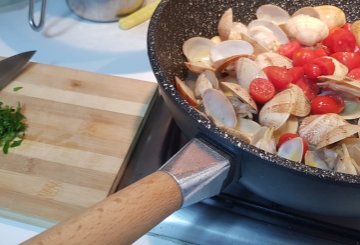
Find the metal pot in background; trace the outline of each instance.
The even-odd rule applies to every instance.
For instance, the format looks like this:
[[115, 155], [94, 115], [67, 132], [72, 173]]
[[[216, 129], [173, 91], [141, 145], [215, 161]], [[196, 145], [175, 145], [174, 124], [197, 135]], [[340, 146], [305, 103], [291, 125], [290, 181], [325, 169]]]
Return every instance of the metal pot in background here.
[[[117, 21], [120, 16], [129, 14], [141, 7], [144, 1], [142, 0], [67, 0], [67, 4], [74, 13], [80, 17], [88, 20], [102, 22], [108, 22]], [[36, 31], [40, 31], [44, 25], [45, 21], [46, 9], [47, 0], [41, 0], [41, 10], [39, 19], [36, 23], [34, 16], [34, 12], [35, 0], [29, 0], [29, 13], [28, 17], [29, 23], [32, 29]]]

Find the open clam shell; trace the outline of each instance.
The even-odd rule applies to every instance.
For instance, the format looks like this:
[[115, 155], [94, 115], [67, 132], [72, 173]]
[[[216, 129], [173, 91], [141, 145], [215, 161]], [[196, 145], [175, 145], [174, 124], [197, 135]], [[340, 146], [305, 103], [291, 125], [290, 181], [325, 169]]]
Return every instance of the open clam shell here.
[[292, 95], [292, 100], [293, 104], [290, 111], [291, 114], [296, 116], [303, 117], [304, 117], [310, 114], [311, 109], [311, 105], [310, 102], [306, 96], [301, 88], [295, 85], [291, 85], [289, 89], [288, 89]]
[[261, 6], [256, 10], [256, 16], [258, 19], [270, 21], [278, 25], [286, 23], [290, 17], [289, 13], [285, 10], [278, 6], [270, 4], [266, 4]]
[[329, 34], [329, 29], [327, 25], [321, 20], [308, 15], [300, 14], [290, 18], [288, 22], [286, 23], [285, 27], [289, 35], [299, 41], [303, 45], [308, 46], [312, 46], [321, 41]]
[[304, 149], [303, 146], [303, 141], [301, 137], [297, 137], [287, 141], [282, 144], [281, 145], [278, 150], [278, 156], [284, 157], [284, 158], [295, 161], [296, 162], [301, 162], [303, 154]]
[[331, 170], [331, 168], [330, 168], [325, 160], [321, 158], [321, 156], [318, 151], [310, 151], [308, 150], [305, 154], [304, 159], [304, 163], [309, 166], [314, 167], [315, 167], [326, 170]]
[[344, 99], [344, 109], [339, 115], [343, 118], [347, 120], [355, 119], [360, 118], [360, 103], [358, 100], [354, 99], [352, 100]]
[[267, 52], [270, 50], [264, 46], [253, 38], [249, 36], [248, 32], [247, 34], [243, 33], [242, 36], [242, 40], [249, 42], [252, 45], [254, 49], [254, 54], [257, 55], [262, 53]]
[[335, 91], [337, 91], [354, 96], [359, 97], [360, 97], [360, 82], [356, 80], [348, 79], [345, 77], [342, 81], [340, 77], [332, 76], [320, 76], [319, 79], [324, 81], [325, 79], [325, 82], [320, 83], [316, 83], [321, 87], [326, 87], [330, 88]]
[[211, 88], [204, 91], [203, 96], [203, 103], [205, 112], [213, 121], [216, 125], [220, 127], [233, 128], [236, 126], [237, 122], [236, 114], [232, 105], [225, 95], [221, 91]]
[[357, 175], [357, 171], [355, 166], [356, 164], [356, 162], [350, 157], [349, 153], [345, 144], [342, 144], [341, 147], [337, 147], [337, 154], [338, 152], [339, 156], [336, 163], [335, 169], [338, 173], [339, 172], [350, 174]]
[[253, 54], [254, 50], [252, 45], [248, 42], [241, 40], [227, 40], [215, 45], [211, 47], [210, 52], [210, 60], [214, 63], [220, 62], [230, 57], [241, 55], [249, 55]]
[[287, 133], [297, 133], [299, 125], [299, 121], [297, 117], [295, 116], [290, 116], [288, 119], [281, 127], [274, 131], [274, 137], [277, 143], [282, 134]]
[[320, 19], [320, 15], [318, 11], [316, 11], [314, 7], [313, 7], [307, 6], [309, 7], [304, 7], [299, 9], [295, 12], [294, 12], [292, 16], [301, 15], [301, 14], [310, 16], [316, 18]]
[[233, 12], [232, 8], [230, 8], [226, 10], [221, 17], [218, 24], [218, 32], [220, 37], [223, 41], [228, 39], [233, 23]]
[[238, 118], [238, 121], [236, 126], [234, 127], [236, 128], [229, 128], [225, 129], [226, 131], [239, 138], [247, 143], [251, 143], [253, 139], [254, 136], [261, 127], [259, 124], [254, 121], [250, 119], [240, 118]]
[[214, 72], [210, 70], [206, 70], [198, 76], [198, 77], [195, 84], [195, 90], [194, 88], [195, 95], [197, 98], [201, 98], [204, 91], [210, 88], [213, 88], [218, 89], [219, 85], [219, 82]]
[[195, 107], [199, 105], [199, 103], [190, 87], [188, 87], [186, 83], [179, 78], [177, 77], [175, 77], [175, 84], [177, 89], [182, 96], [190, 105], [195, 106]]
[[273, 133], [274, 129], [266, 127], [261, 127], [256, 133], [253, 137], [252, 140], [251, 144], [258, 148], [271, 153], [275, 153], [276, 151], [276, 145], [275, 140], [273, 136]]
[[184, 62], [185, 66], [191, 71], [197, 74], [199, 74], [207, 70], [210, 70], [215, 71], [215, 68], [211, 66], [210, 62], [202, 61], [194, 61], [192, 62]]
[[355, 37], [357, 45], [358, 46], [360, 47], [360, 20], [356, 20], [358, 21], [353, 22], [351, 28], [351, 30]]
[[249, 90], [249, 86], [252, 80], [256, 78], [263, 78], [267, 79], [266, 75], [257, 63], [249, 58], [243, 57], [238, 60], [236, 64], [236, 73], [237, 81], [244, 89]]
[[261, 69], [262, 69], [268, 66], [278, 66], [282, 67], [291, 68], [293, 67], [292, 61], [286, 57], [281, 55], [277, 53], [271, 52], [265, 52], [260, 54], [256, 57], [255, 61]]
[[271, 31], [276, 38], [277, 40], [280, 44], [284, 44], [289, 42], [289, 40], [286, 34], [285, 33], [279, 26], [268, 20], [260, 19], [259, 19], [251, 21], [248, 25], [248, 29], [250, 33], [252, 29], [258, 27], [264, 27]]
[[248, 35], [248, 31], [247, 26], [240, 22], [233, 22], [232, 26], [231, 27], [230, 33], [228, 37], [229, 40], [242, 40], [244, 35]]
[[243, 88], [238, 84], [226, 82], [222, 82], [221, 85], [224, 88], [229, 90], [235, 95], [242, 101], [250, 105], [255, 111], [257, 114], [258, 109], [256, 104], [254, 100], [252, 98], [247, 90]]
[[216, 44], [209, 39], [208, 38], [200, 37], [194, 37], [185, 41], [182, 47], [183, 52], [189, 62], [206, 61], [210, 60], [209, 59], [210, 52], [211, 48], [215, 46]]
[[318, 149], [334, 143], [360, 132], [360, 125], [346, 124], [345, 125], [341, 125], [336, 127], [322, 136], [320, 140], [316, 146]]

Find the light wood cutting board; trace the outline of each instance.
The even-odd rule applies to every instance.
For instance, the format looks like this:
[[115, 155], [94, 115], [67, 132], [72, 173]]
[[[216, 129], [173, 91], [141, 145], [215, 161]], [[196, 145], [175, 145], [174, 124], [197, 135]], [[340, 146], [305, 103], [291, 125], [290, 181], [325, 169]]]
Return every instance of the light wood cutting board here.
[[[112, 189], [125, 167], [124, 161], [156, 88], [156, 84], [142, 81], [81, 71], [41, 64], [31, 63], [15, 80], [0, 92], [0, 101], [15, 106], [19, 101], [23, 106], [23, 112], [27, 119], [28, 128], [26, 132], [26, 138], [21, 146], [11, 149], [8, 155], [0, 154], [0, 215], [10, 216], [15, 212], [17, 217], [35, 217], [35, 220], [47, 220], [53, 222], [64, 220], [106, 197]], [[24, 87], [17, 92], [13, 91], [13, 87]]]

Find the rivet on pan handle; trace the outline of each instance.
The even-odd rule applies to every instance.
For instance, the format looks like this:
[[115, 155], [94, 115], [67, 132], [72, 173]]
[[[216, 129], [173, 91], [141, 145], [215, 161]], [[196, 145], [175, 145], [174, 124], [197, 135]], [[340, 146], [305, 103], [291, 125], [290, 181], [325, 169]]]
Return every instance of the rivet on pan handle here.
[[46, 0], [42, 0], [41, 3], [41, 9], [39, 21], [36, 25], [34, 18], [34, 10], [35, 0], [29, 0], [29, 9], [28, 18], [29, 24], [34, 31], [40, 31], [42, 28], [45, 22], [46, 6], [47, 1]]
[[172, 213], [184, 206], [218, 194], [229, 170], [230, 164], [229, 158], [199, 139], [194, 139], [186, 145], [161, 169], [123, 189], [71, 219], [61, 223], [23, 243], [24, 245], [47, 244], [56, 245], [65, 244], [69, 245], [88, 244], [107, 244], [126, 245], [131, 244]]

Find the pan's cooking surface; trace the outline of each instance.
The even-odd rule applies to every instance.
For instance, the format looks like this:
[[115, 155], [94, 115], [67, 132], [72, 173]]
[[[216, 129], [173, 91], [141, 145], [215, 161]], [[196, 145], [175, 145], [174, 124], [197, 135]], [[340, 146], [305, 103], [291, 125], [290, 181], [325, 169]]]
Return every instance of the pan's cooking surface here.
[[[151, 232], [155, 234], [196, 244], [294, 244], [295, 240], [299, 244], [357, 244], [360, 239], [360, 218], [341, 218], [337, 217], [313, 215], [292, 210], [261, 198], [248, 190], [238, 182], [234, 182], [217, 197], [195, 205], [180, 210], [155, 227]], [[151, 110], [150, 115], [143, 129], [134, 152], [130, 160], [120, 187], [121, 188], [156, 170], [182, 146], [188, 140], [181, 132], [172, 119], [162, 100], [158, 96]]]
[[[336, 5], [342, 8], [346, 13], [349, 21], [355, 20], [360, 10], [360, 1], [348, 1], [344, 0], [332, 1], [319, 1], [313, 0], [301, 1], [297, 0], [271, 1], [195, 1], [189, 0], [186, 5], [181, 1], [174, 1], [164, 0], [159, 6], [152, 19], [150, 25], [148, 35], [149, 56], [154, 72], [164, 91], [170, 96], [180, 105], [182, 110], [189, 115], [193, 122], [198, 124], [200, 129], [206, 131], [211, 130], [215, 135], [219, 137], [230, 145], [236, 146], [265, 160], [269, 163], [275, 164], [311, 175], [326, 179], [334, 179], [335, 181], [353, 183], [360, 183], [360, 177], [331, 171], [326, 171], [290, 161], [265, 152], [243, 142], [229, 135], [204, 118], [181, 98], [173, 85], [173, 79], [175, 75], [182, 77], [186, 77], [186, 71], [183, 66], [184, 56], [182, 55], [181, 48], [183, 41], [191, 37], [198, 36], [210, 37], [215, 35], [217, 23], [222, 13], [230, 6], [234, 9], [234, 13], [235, 19], [246, 23], [255, 18], [254, 12], [258, 6], [267, 3], [277, 4], [291, 12], [293, 12], [303, 6], [326, 4]], [[177, 33], [176, 30], [182, 30]]]

